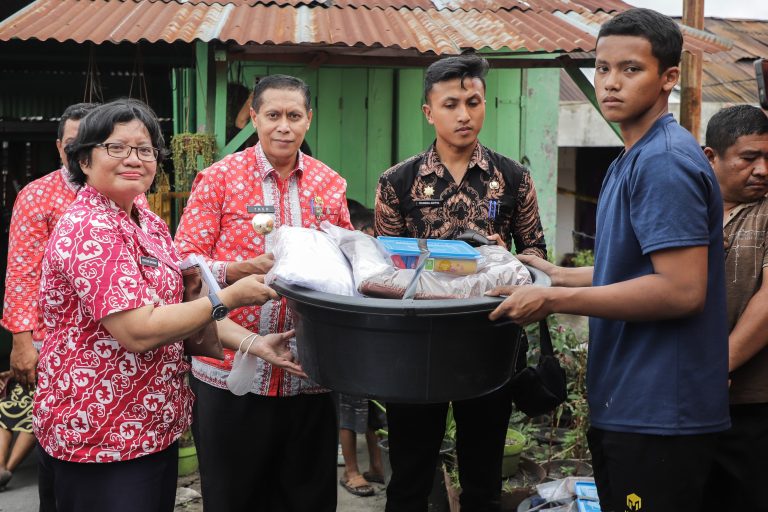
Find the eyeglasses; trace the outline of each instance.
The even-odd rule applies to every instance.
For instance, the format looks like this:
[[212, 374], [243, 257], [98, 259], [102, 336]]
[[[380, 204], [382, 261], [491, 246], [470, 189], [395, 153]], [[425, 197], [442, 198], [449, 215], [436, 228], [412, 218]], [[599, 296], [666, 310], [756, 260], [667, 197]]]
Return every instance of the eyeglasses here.
[[104, 143], [100, 144], [95, 144], [95, 146], [105, 148], [109, 156], [115, 158], [128, 158], [130, 155], [132, 150], [136, 150], [137, 157], [142, 161], [149, 162], [153, 162], [157, 160], [159, 154], [159, 150], [151, 146], [141, 146], [137, 147], [128, 145], [123, 143]]

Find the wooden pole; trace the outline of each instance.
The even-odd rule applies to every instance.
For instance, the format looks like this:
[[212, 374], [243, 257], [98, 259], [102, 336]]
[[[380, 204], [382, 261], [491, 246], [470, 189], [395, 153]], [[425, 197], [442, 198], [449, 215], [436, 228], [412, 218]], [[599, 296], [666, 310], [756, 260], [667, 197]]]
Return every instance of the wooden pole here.
[[[698, 50], [687, 50], [683, 52], [681, 66], [681, 85], [680, 118], [681, 125], [690, 131], [696, 139], [700, 139], [699, 135], [701, 120], [702, 90], [702, 52]], [[704, 25], [704, 0], [683, 0], [683, 9], [682, 24], [701, 30]]]

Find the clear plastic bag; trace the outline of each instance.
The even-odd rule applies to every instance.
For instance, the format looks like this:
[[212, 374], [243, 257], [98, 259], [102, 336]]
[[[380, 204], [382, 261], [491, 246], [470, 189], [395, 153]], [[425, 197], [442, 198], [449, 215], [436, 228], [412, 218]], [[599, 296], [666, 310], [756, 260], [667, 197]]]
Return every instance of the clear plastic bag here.
[[323, 221], [320, 225], [321, 229], [333, 239], [349, 262], [351, 266], [356, 290], [360, 290], [360, 285], [365, 281], [378, 275], [393, 271], [392, 260], [377, 239], [360, 231], [350, 231], [334, 225], [327, 221]]
[[[433, 271], [420, 273], [415, 299], [442, 299], [479, 297], [496, 286], [530, 284], [532, 280], [528, 269], [513, 255], [508, 250], [498, 246], [482, 246], [477, 249], [482, 254], [477, 273], [468, 275], [458, 275]], [[392, 268], [390, 272], [377, 275], [367, 279], [360, 286], [360, 292], [371, 297], [401, 298], [415, 270], [409, 269], [397, 269]]]
[[346, 258], [334, 241], [329, 235], [319, 230], [292, 226], [282, 226], [275, 233], [275, 244], [272, 250], [275, 260], [273, 267], [265, 276], [265, 283], [269, 285], [278, 277], [287, 283], [327, 293], [350, 296], [355, 294], [352, 272]]

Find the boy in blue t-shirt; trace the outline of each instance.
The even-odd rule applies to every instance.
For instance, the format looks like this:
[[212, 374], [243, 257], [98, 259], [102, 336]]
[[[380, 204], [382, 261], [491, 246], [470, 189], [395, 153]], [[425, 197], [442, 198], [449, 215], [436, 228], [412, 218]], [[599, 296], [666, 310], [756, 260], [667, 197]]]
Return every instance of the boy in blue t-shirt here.
[[721, 196], [714, 173], [696, 140], [668, 114], [668, 97], [678, 79], [683, 37], [676, 23], [668, 17], [647, 9], [630, 9], [602, 25], [597, 39], [595, 89], [605, 119], [619, 124], [625, 144], [624, 152], [611, 164], [603, 183], [598, 204], [594, 268], [562, 268], [535, 257], [520, 256], [521, 260], [549, 273], [553, 287], [503, 287], [492, 293], [510, 295], [491, 315], [492, 319], [506, 317], [524, 325], [556, 312], [589, 315], [590, 319], [590, 344], [587, 379], [591, 426], [588, 436], [602, 511], [648, 510], [655, 512], [698, 511], [712, 460], [715, 433], [729, 428], [728, 397], [728, 334], [725, 299]]

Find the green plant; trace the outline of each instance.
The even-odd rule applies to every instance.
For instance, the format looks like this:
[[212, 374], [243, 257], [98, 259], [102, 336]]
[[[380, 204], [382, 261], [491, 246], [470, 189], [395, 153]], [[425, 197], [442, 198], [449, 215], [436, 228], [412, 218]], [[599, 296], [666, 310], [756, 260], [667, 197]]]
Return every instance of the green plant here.
[[583, 267], [594, 266], [594, 254], [592, 250], [580, 250], [575, 253], [573, 260], [574, 267]]
[[171, 148], [175, 174], [175, 190], [180, 191], [189, 191], [193, 180], [199, 170], [212, 164], [215, 158], [216, 144], [214, 135], [208, 134], [201, 134], [185, 132], [174, 135], [171, 141]]

